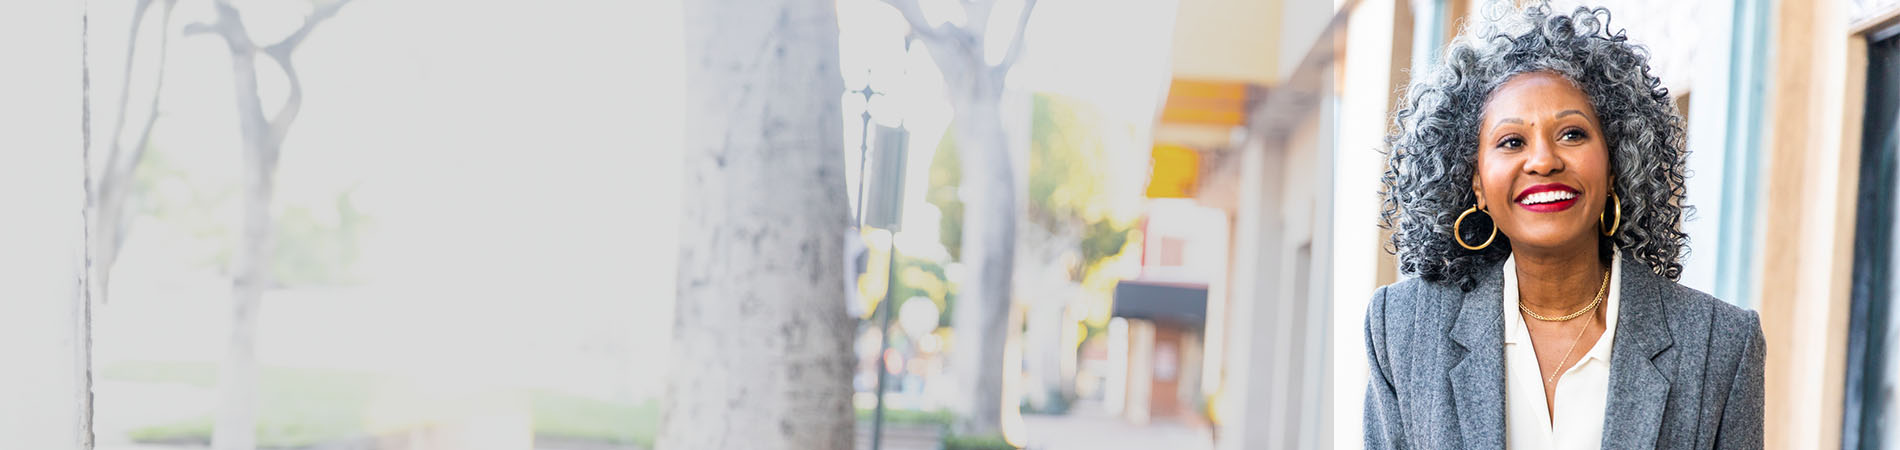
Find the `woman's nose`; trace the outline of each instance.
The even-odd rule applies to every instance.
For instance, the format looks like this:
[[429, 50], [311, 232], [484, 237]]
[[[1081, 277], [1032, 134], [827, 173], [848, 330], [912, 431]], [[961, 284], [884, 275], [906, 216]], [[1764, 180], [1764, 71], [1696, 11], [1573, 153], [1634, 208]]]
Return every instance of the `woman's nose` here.
[[1528, 159], [1525, 163], [1525, 170], [1531, 174], [1547, 176], [1564, 169], [1564, 164], [1555, 151], [1554, 143], [1540, 140], [1529, 143]]

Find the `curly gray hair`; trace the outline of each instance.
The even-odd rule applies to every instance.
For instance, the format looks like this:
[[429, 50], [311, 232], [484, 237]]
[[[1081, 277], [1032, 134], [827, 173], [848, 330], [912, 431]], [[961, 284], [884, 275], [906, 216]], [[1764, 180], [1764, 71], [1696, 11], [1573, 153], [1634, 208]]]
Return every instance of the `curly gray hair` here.
[[[1480, 251], [1465, 250], [1453, 241], [1454, 220], [1477, 201], [1470, 184], [1475, 170], [1482, 110], [1491, 93], [1515, 74], [1550, 71], [1572, 82], [1590, 99], [1603, 126], [1623, 222], [1613, 238], [1602, 240], [1599, 251], [1606, 260], [1619, 248], [1660, 276], [1677, 279], [1688, 236], [1679, 229], [1684, 214], [1685, 144], [1683, 121], [1658, 77], [1651, 76], [1646, 49], [1629, 42], [1622, 31], [1610, 32], [1608, 9], [1579, 7], [1570, 15], [1552, 14], [1548, 5], [1535, 5], [1519, 11], [1502, 11], [1483, 23], [1467, 27], [1426, 75], [1414, 79], [1394, 119], [1395, 133], [1387, 137], [1388, 166], [1383, 175], [1381, 227], [1392, 232], [1385, 250], [1398, 256], [1399, 271], [1431, 281], [1453, 282], [1468, 290], [1475, 286], [1476, 274], [1508, 256], [1511, 245], [1507, 236]], [[1492, 225], [1488, 215], [1474, 214], [1463, 223], [1467, 242], [1481, 242]]]

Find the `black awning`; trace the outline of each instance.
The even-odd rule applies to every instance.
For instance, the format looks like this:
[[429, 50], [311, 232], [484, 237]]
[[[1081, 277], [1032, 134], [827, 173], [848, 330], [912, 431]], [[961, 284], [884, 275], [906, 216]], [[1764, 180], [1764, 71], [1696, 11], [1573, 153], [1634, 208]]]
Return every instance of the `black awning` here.
[[1207, 287], [1200, 285], [1194, 285], [1133, 280], [1120, 280], [1115, 289], [1112, 316], [1147, 320], [1198, 329], [1202, 327], [1206, 319]]

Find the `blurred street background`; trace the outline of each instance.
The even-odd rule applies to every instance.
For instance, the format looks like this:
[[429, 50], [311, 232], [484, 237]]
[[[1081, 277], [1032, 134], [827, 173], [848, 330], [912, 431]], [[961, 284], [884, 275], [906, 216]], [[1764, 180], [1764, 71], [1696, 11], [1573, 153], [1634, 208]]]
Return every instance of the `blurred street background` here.
[[[727, 449], [1359, 449], [1364, 372], [1363, 310], [1374, 288], [1400, 280], [1377, 226], [1383, 139], [1411, 74], [1425, 71], [1463, 24], [1519, 2], [1470, 0], [774, 0], [768, 1], [94, 0], [0, 15], [71, 20], [0, 19], [0, 33], [33, 23], [51, 32], [0, 34], [0, 42], [52, 42], [0, 55], [22, 81], [0, 84], [4, 148], [73, 150], [0, 154], [0, 200], [19, 217], [0, 252], [0, 297], [48, 301], [0, 303], [1, 373], [0, 433], [29, 448], [59, 448], [88, 433], [98, 450], [408, 449], [539, 450]], [[1900, 0], [1607, 2], [1617, 27], [1642, 46], [1688, 122], [1691, 250], [1681, 282], [1761, 313], [1768, 339], [1769, 448], [1883, 448], [1899, 439], [1889, 357], [1900, 347], [1892, 303], [1900, 62]]]

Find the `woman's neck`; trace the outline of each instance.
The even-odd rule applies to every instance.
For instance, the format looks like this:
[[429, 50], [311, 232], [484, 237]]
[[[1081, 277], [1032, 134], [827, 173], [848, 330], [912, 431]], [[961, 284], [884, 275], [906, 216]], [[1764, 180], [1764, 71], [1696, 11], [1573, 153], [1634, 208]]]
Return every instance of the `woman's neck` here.
[[1602, 291], [1607, 267], [1601, 264], [1596, 248], [1593, 244], [1588, 251], [1569, 250], [1544, 252], [1526, 249], [1514, 249], [1519, 301], [1523, 306], [1538, 314], [1550, 316], [1568, 315], [1588, 305]]

